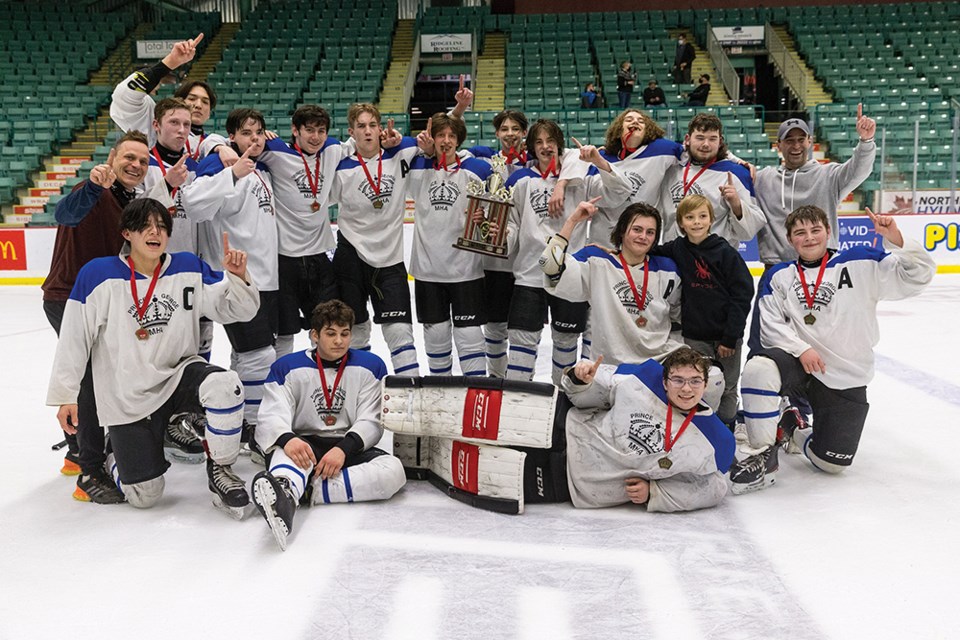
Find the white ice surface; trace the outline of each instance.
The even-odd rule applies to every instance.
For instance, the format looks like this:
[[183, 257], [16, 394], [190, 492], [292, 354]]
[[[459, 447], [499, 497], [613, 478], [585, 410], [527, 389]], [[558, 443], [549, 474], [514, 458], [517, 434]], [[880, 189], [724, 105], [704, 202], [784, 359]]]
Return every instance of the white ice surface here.
[[[148, 511], [81, 503], [71, 499], [74, 480], [57, 473], [63, 456], [49, 447], [61, 438], [52, 409], [43, 405], [56, 339], [42, 312], [37, 287], [0, 287], [0, 351], [3, 355], [0, 426], [7, 445], [0, 489], [0, 639], [176, 638], [415, 639], [798, 638], [960, 638], [960, 476], [956, 434], [960, 424], [959, 330], [960, 275], [939, 275], [921, 298], [882, 305], [876, 377], [868, 389], [872, 408], [856, 460], [848, 472], [836, 478], [815, 472], [800, 456], [782, 456], [778, 484], [761, 493], [729, 498], [718, 508], [690, 514], [662, 515], [627, 507], [590, 511], [563, 505], [529, 505], [523, 516], [504, 516], [476, 510], [447, 498], [429, 484], [410, 482], [391, 502], [301, 508], [287, 553], [279, 553], [263, 520], [256, 514], [239, 523], [212, 508], [203, 466], [173, 465], [160, 506]], [[549, 380], [549, 337], [544, 335], [536, 379]], [[213, 361], [228, 363], [228, 342], [218, 328]], [[255, 470], [246, 458], [236, 468], [249, 480]], [[376, 351], [386, 354], [377, 333]]]

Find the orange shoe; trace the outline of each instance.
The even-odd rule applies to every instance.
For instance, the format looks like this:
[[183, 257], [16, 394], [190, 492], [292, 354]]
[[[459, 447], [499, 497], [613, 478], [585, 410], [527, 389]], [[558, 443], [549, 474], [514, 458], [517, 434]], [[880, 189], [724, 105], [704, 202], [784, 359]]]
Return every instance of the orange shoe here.
[[76, 454], [68, 452], [65, 457], [63, 463], [60, 473], [67, 476], [75, 476], [80, 475], [81, 471]]

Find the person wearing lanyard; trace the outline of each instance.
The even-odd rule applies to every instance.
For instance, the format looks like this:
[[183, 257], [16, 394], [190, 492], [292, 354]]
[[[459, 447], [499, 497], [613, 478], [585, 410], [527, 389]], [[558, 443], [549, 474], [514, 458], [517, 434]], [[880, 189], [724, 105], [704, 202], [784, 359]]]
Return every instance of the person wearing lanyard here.
[[96, 258], [82, 267], [66, 307], [46, 403], [57, 407], [60, 425], [68, 434], [87, 425], [78, 424], [78, 392], [88, 359], [92, 361], [99, 422], [109, 429], [112, 452], [107, 458], [107, 467], [129, 504], [139, 508], [153, 507], [162, 497], [168, 463], [164, 458], [162, 434], [172, 414], [185, 412], [205, 414], [207, 425], [204, 435], [209, 489], [214, 493], [214, 505], [239, 518], [250, 501], [243, 481], [231, 469], [239, 454], [244, 390], [238, 375], [206, 362], [199, 354], [199, 320], [202, 315], [223, 323], [248, 321], [257, 313], [259, 293], [247, 274], [247, 254], [231, 247], [226, 232], [221, 239], [223, 272], [215, 271], [192, 253], [165, 253], [174, 221], [165, 205], [151, 198], [134, 199], [123, 210], [120, 227], [125, 243], [118, 256]]
[[198, 166], [198, 162], [187, 153], [185, 145], [190, 131], [190, 109], [184, 101], [178, 98], [166, 98], [157, 102], [152, 128], [156, 142], [150, 150], [150, 164], [143, 184], [149, 191], [156, 183], [165, 182], [173, 203], [169, 210], [175, 221], [174, 234], [170, 239], [169, 245], [172, 252], [187, 251], [198, 255], [198, 238], [197, 223], [186, 218], [181, 200], [181, 187], [194, 179]]
[[249, 321], [230, 324], [224, 327], [233, 348], [235, 367], [246, 389], [245, 420], [251, 428], [255, 427], [264, 381], [276, 356], [274, 347], [279, 324], [278, 293], [278, 244], [271, 176], [265, 165], [255, 160], [264, 149], [264, 117], [256, 110], [243, 108], [231, 111], [226, 123], [230, 144], [241, 159], [227, 169], [216, 155], [210, 155], [201, 162], [195, 181], [182, 188], [182, 202], [189, 219], [209, 223], [201, 226], [206, 232], [201, 239], [201, 246], [212, 246], [213, 240], [210, 235], [228, 231], [235, 246], [248, 253], [251, 278], [260, 291], [261, 304], [256, 317]]
[[[742, 374], [741, 389], [749, 448], [744, 446], [731, 472], [734, 494], [764, 489], [776, 480], [779, 446], [804, 454], [817, 469], [836, 474], [850, 466], [856, 453], [869, 408], [866, 390], [875, 370], [873, 349], [878, 341], [877, 303], [880, 299], [895, 300], [917, 295], [930, 283], [936, 271], [936, 264], [920, 243], [904, 238], [893, 218], [866, 211], [882, 241], [882, 248], [857, 246], [841, 251], [829, 249], [830, 221], [824, 210], [809, 204], [796, 209], [785, 219], [786, 235], [800, 258], [782, 263], [766, 271], [758, 287], [749, 342], [751, 352]], [[800, 395], [808, 399], [815, 419], [811, 428], [790, 420], [779, 425], [781, 396]]]
[[401, 460], [375, 447], [383, 435], [381, 423], [381, 381], [387, 373], [384, 361], [371, 352], [350, 348], [354, 315], [350, 307], [337, 299], [319, 304], [312, 313], [310, 336], [315, 348], [286, 355], [272, 365], [265, 389], [256, 436], [259, 444], [267, 453], [267, 470], [256, 474], [253, 483], [254, 502], [267, 522], [281, 550], [285, 550], [298, 504], [326, 504], [388, 499], [402, 488], [406, 480]]
[[767, 221], [756, 202], [749, 168], [732, 159], [729, 155], [723, 137], [723, 127], [719, 118], [710, 114], [698, 114], [691, 119], [684, 140], [686, 153], [679, 163], [669, 169], [662, 182], [662, 191], [660, 200], [664, 224], [664, 241], [678, 238], [679, 230], [676, 224], [676, 205], [687, 195], [694, 194], [703, 195], [709, 199], [716, 215], [711, 230], [736, 248], [740, 241], [750, 241]]

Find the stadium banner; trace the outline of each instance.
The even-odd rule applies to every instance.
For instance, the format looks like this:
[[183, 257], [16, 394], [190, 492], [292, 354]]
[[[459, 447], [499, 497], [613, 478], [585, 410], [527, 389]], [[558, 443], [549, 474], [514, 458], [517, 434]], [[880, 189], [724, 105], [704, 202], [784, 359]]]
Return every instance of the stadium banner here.
[[713, 32], [721, 47], [744, 46], [750, 46], [759, 45], [764, 43], [764, 25], [755, 25], [753, 26], [713, 27]]
[[[939, 271], [956, 272], [960, 261], [960, 214], [899, 214], [894, 216], [898, 227], [904, 236], [920, 242], [931, 255], [939, 267], [948, 267]], [[840, 232], [840, 250], [860, 245], [882, 247], [879, 235], [874, 232], [874, 226], [867, 216], [843, 216], [839, 218]]]
[[421, 53], [446, 53], [469, 52], [472, 50], [472, 33], [458, 33], [456, 34], [421, 34]]
[[180, 40], [138, 40], [136, 43], [137, 57], [140, 59], [162, 59], [172, 50], [174, 46]]
[[914, 192], [909, 190], [886, 190], [876, 196], [875, 211], [886, 214], [935, 214], [960, 212], [960, 190], [956, 191], [952, 207], [950, 190], [943, 189], [941, 190], [917, 190], [916, 195], [917, 199], [914, 203]]

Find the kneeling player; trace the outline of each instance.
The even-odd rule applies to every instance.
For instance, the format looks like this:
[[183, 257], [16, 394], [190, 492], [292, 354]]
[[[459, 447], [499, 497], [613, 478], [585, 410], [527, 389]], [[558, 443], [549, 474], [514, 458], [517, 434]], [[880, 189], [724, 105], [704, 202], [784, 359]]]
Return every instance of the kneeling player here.
[[[893, 218], [867, 212], [883, 240], [883, 249], [859, 246], [839, 252], [827, 248], [831, 228], [826, 213], [815, 205], [796, 208], [786, 219], [786, 237], [799, 255], [798, 261], [781, 263], [767, 271], [759, 286], [750, 340], [751, 356], [744, 367], [741, 383], [745, 420], [751, 449], [747, 457], [730, 468], [733, 492], [739, 494], [768, 487], [778, 469], [778, 444], [800, 448], [817, 469], [838, 474], [853, 462], [869, 407], [865, 388], [875, 373], [873, 349], [879, 339], [876, 306], [880, 299], [901, 299], [920, 293], [932, 279], [937, 267], [925, 249], [915, 241], [905, 240]], [[812, 428], [805, 428], [795, 420], [782, 420], [785, 433], [777, 434], [780, 396], [799, 395], [808, 398], [815, 418]]]
[[355, 317], [349, 306], [337, 299], [319, 304], [312, 314], [310, 336], [317, 348], [286, 355], [275, 362], [267, 379], [255, 438], [267, 454], [267, 471], [257, 474], [253, 484], [254, 500], [270, 527], [281, 549], [285, 550], [297, 505], [304, 496], [315, 504], [324, 504], [385, 499], [394, 495], [406, 482], [403, 466], [398, 459], [375, 447], [384, 432], [380, 424], [380, 381], [386, 374], [386, 366], [379, 357], [369, 352], [350, 349], [351, 331]]
[[259, 304], [258, 290], [248, 281], [245, 252], [230, 249], [224, 233], [224, 273], [214, 271], [192, 253], [164, 253], [172, 230], [172, 217], [160, 202], [146, 198], [133, 201], [122, 210], [121, 231], [126, 242], [119, 256], [94, 259], [81, 268], [65, 310], [46, 404], [59, 406], [58, 418], [63, 429], [72, 434], [77, 426], [77, 395], [87, 361], [92, 358], [94, 386], [100, 422], [108, 428], [114, 459], [106, 462], [129, 503], [140, 508], [154, 506], [164, 490], [164, 473], [169, 465], [163, 453], [163, 436], [170, 417], [178, 412], [206, 413], [205, 443], [209, 488], [215, 494], [214, 503], [237, 516], [250, 501], [242, 480], [231, 471], [239, 451], [244, 393], [237, 374], [209, 364], [199, 354], [201, 316], [223, 323], [247, 321], [256, 314]]

